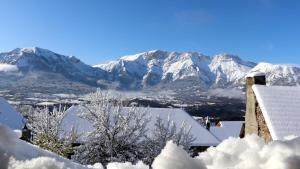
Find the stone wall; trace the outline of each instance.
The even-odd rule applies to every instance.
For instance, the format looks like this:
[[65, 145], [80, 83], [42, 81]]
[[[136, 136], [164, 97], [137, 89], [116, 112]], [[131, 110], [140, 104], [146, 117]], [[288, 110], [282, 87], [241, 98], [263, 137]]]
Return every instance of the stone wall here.
[[268, 142], [272, 141], [272, 138], [266, 123], [259, 105], [258, 104], [255, 94], [252, 88], [253, 84], [265, 85], [266, 81], [265, 76], [255, 76], [253, 77], [247, 77], [246, 80], [246, 104], [245, 125], [245, 132], [244, 130], [245, 135], [251, 134], [255, 134], [261, 137], [266, 141], [264, 142]]
[[256, 118], [255, 107], [256, 100], [254, 92], [252, 89], [252, 87], [255, 83], [254, 78], [247, 78], [246, 81], [246, 106], [245, 123], [245, 135], [252, 134], [258, 134], [257, 131], [258, 131], [258, 127]]
[[264, 117], [262, 113], [261, 109], [258, 103], [256, 103], [256, 119], [258, 126], [258, 136], [263, 138], [265, 141], [267, 143], [273, 140], [272, 139], [272, 138], [269, 130]]

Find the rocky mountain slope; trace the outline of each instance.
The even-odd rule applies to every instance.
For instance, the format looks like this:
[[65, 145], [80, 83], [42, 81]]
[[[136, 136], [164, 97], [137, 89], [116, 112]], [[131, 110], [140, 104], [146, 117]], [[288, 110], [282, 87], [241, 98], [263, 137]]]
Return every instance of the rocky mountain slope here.
[[255, 63], [243, 60], [237, 56], [226, 54], [221, 54], [213, 56], [208, 56], [195, 52], [171, 52], [156, 50], [122, 57], [118, 60], [93, 66], [88, 65], [73, 56], [66, 56], [55, 53], [46, 49], [36, 47], [34, 48], [18, 48], [9, 52], [0, 53], [0, 90], [6, 90], [13, 91], [11, 94], [26, 92], [43, 93], [86, 93], [92, 91], [97, 87], [130, 90], [138, 90], [165, 89], [184, 92], [197, 90], [202, 91], [219, 88], [224, 89], [232, 88], [241, 89], [244, 85], [244, 78], [247, 73], [253, 71], [259, 71], [267, 73], [267, 82], [272, 85], [300, 85], [300, 68], [292, 65], [277, 65], [266, 63]]
[[129, 56], [125, 56], [116, 61], [112, 61], [108, 63], [93, 66], [102, 69], [110, 73], [113, 81], [119, 81], [123, 88], [142, 88], [160, 85], [168, 85], [174, 87], [182, 87], [182, 85], [196, 85], [201, 88], [215, 88], [219, 87], [223, 88], [232, 87], [239, 87], [243, 83], [243, 79], [246, 73], [250, 71], [256, 64], [251, 62], [243, 61], [237, 56], [222, 54], [211, 57], [195, 52], [189, 52], [183, 53], [160, 51], [162, 50], [156, 50]]
[[251, 72], [264, 72], [266, 75], [267, 79], [267, 83], [270, 85], [282, 85], [299, 86], [300, 82], [300, 67], [293, 65], [275, 64], [265, 63], [260, 63], [252, 69], [251, 68]]
[[191, 86], [196, 86], [201, 89], [222, 88], [243, 88], [246, 74], [254, 71], [266, 73], [268, 85], [300, 85], [300, 68], [292, 65], [284, 65], [265, 63], [261, 63], [257, 64], [252, 62], [242, 60], [238, 56], [226, 54], [221, 54], [213, 56], [208, 56], [195, 52], [186, 52], [182, 53], [161, 51], [162, 50], [155, 50], [134, 55], [125, 56], [116, 61], [112, 61], [104, 64], [95, 65], [94, 67], [102, 69], [106, 71], [111, 75], [112, 81], [118, 81], [122, 87], [137, 89], [150, 87], [167, 85], [172, 88], [179, 88]]
[[[100, 79], [106, 78], [106, 72], [100, 69], [96, 69], [82, 62], [74, 56], [67, 56], [61, 55], [45, 49], [35, 47], [33, 48], [17, 48], [9, 52], [0, 53], [0, 59], [1, 67], [11, 65], [15, 66], [15, 69], [12, 69], [16, 72], [19, 72], [19, 77], [35, 76], [36, 78], [41, 77], [45, 78], [45, 73], [51, 74], [49, 80], [55, 78], [51, 76], [60, 75], [68, 80], [80, 82], [91, 85], [96, 85], [97, 80]], [[5, 72], [11, 72], [10, 70]]]

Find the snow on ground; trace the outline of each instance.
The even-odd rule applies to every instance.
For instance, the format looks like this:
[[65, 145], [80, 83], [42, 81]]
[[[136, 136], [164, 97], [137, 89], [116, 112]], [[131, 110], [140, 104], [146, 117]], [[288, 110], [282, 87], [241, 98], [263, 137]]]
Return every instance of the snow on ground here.
[[266, 145], [262, 139], [255, 135], [250, 135], [243, 139], [237, 138], [229, 138], [216, 147], [209, 148], [206, 152], [200, 153], [198, 157], [193, 158], [189, 157], [183, 149], [170, 142], [166, 146], [162, 151], [162, 153], [157, 157], [152, 165], [153, 169], [300, 169], [300, 138], [284, 141], [274, 141]]
[[66, 168], [83, 169], [88, 167], [77, 164], [73, 162], [55, 154], [28, 143], [19, 139], [17, 135], [10, 129], [4, 125], [0, 124], [0, 163], [1, 167], [5, 168], [14, 169], [27, 169], [36, 168], [36, 169], [40, 168], [44, 169], [61, 168]]
[[[265, 144], [263, 140], [257, 136], [251, 135], [243, 139], [237, 138], [230, 138], [224, 141], [216, 147], [211, 147], [205, 152], [199, 154], [199, 156], [192, 158], [180, 147], [169, 141], [166, 146], [155, 160], [151, 167], [154, 169], [234, 169], [299, 169], [300, 163], [300, 138], [295, 138], [291, 140], [279, 141], [275, 141]], [[96, 164], [93, 166], [83, 166], [70, 161], [55, 154], [41, 149], [18, 139], [15, 133], [7, 127], [0, 125], [0, 168], [17, 169], [73, 169], [96, 168], [101, 169], [103, 168], [101, 164]], [[111, 163], [106, 167], [109, 169], [149, 169], [149, 167], [140, 162], [139, 164], [133, 165], [129, 163]]]
[[110, 163], [107, 165], [107, 169], [149, 169], [149, 167], [141, 162], [139, 162], [135, 165], [130, 164], [132, 163], [127, 162], [125, 163]]
[[162, 151], [160, 155], [156, 157], [152, 165], [153, 169], [202, 169], [206, 168], [204, 164], [203, 164], [201, 160], [194, 159], [189, 156], [189, 154], [180, 147], [177, 146], [171, 141], [167, 143], [165, 147]]
[[[85, 166], [78, 164], [60, 156], [46, 150], [44, 150], [38, 147], [28, 143], [19, 139], [17, 134], [12, 130], [6, 126], [0, 123], [0, 169], [86, 169], [90, 168], [95, 169], [103, 169], [102, 165], [98, 163], [91, 166]], [[148, 166], [144, 165], [143, 163], [139, 163], [133, 166], [131, 163], [112, 163], [106, 168], [111, 169], [148, 169]]]
[[245, 94], [240, 90], [236, 88], [228, 89], [217, 88], [213, 89], [209, 89], [207, 92], [207, 95], [210, 96], [224, 97], [229, 98], [239, 99], [243, 99], [245, 96]]
[[214, 148], [212, 147], [205, 152], [202, 153], [195, 159], [202, 160], [208, 169], [222, 169], [226, 168], [235, 169], [299, 169], [300, 163], [300, 138], [284, 141], [274, 141], [268, 144], [264, 144], [264, 140], [255, 135], [250, 135], [243, 139], [235, 138], [230, 138], [222, 142], [221, 144]]

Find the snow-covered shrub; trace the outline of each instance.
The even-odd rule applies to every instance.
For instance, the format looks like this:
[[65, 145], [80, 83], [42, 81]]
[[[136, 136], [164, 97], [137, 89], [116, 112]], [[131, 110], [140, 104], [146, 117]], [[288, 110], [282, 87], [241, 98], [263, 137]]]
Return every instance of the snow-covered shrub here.
[[175, 123], [169, 118], [168, 119], [166, 123], [165, 123], [163, 119], [159, 117], [156, 117], [156, 119], [153, 130], [151, 132], [149, 137], [148, 135], [146, 140], [147, 140], [144, 145], [145, 149], [144, 151], [147, 152], [146, 157], [143, 161], [148, 164], [150, 165], [153, 161], [155, 157], [159, 155], [161, 151], [165, 146], [168, 141], [172, 140], [176, 145], [180, 145], [181, 146], [188, 152], [191, 145], [191, 143], [196, 139], [191, 135], [190, 130], [191, 132], [191, 126], [188, 126], [184, 121], [180, 127], [177, 127]]
[[[63, 121], [64, 114], [65, 108], [64, 110], [61, 106], [58, 108], [55, 107], [51, 112], [49, 108], [45, 107], [46, 108], [36, 108], [31, 111], [33, 111], [30, 119], [28, 122], [32, 129], [32, 143], [41, 147], [42, 148], [49, 150], [63, 156], [67, 157], [72, 151], [71, 141], [75, 141], [73, 140], [68, 140], [70, 139], [65, 140], [61, 139], [60, 135], [70, 135], [70, 133], [62, 133], [64, 132], [61, 127], [62, 119]], [[73, 134], [71, 138], [74, 138]]]
[[90, 94], [88, 97], [89, 102], [81, 105], [85, 107], [82, 113], [82, 118], [89, 120], [95, 129], [90, 133], [87, 141], [76, 149], [73, 159], [83, 164], [93, 164], [99, 162], [105, 165], [110, 162], [136, 162], [144, 156], [144, 152], [141, 151], [142, 143], [147, 130], [146, 127], [149, 120], [146, 111], [142, 111], [136, 107], [126, 108], [125, 109], [120, 98], [110, 98], [107, 93], [97, 90], [97, 92]]

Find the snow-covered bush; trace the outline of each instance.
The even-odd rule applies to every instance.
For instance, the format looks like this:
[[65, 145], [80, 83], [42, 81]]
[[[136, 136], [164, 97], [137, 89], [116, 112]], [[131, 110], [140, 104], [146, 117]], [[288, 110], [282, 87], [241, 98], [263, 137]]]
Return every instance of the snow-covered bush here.
[[165, 146], [168, 141], [173, 141], [176, 145], [180, 145], [181, 146], [188, 152], [191, 145], [191, 143], [196, 139], [191, 135], [190, 130], [191, 132], [191, 126], [188, 126], [184, 121], [180, 127], [177, 127], [175, 123], [168, 117], [168, 118], [167, 122], [164, 122], [164, 120], [158, 116], [156, 119], [153, 130], [151, 132], [149, 137], [148, 135], [146, 140], [147, 140], [144, 145], [145, 146], [145, 150], [143, 151], [147, 152], [147, 154], [145, 159], [143, 159], [144, 162], [150, 165], [153, 161], [155, 157], [159, 155], [161, 151]]
[[[61, 139], [60, 135], [71, 135], [70, 133], [62, 133], [64, 132], [61, 127], [62, 119], [63, 121], [64, 114], [65, 108], [64, 110], [61, 106], [58, 108], [54, 107], [52, 111], [48, 108], [47, 107], [43, 108], [36, 108], [31, 111], [33, 111], [30, 119], [28, 122], [32, 129], [32, 143], [41, 147], [42, 148], [49, 150], [63, 156], [67, 157], [72, 151], [71, 141], [75, 141], [74, 140], [66, 139], [68, 140]], [[72, 138], [74, 138], [74, 134], [72, 133]]]
[[99, 162], [105, 165], [110, 162], [135, 162], [143, 157], [145, 152], [142, 152], [142, 141], [147, 131], [146, 127], [149, 120], [146, 111], [142, 111], [136, 107], [124, 108], [119, 97], [111, 98], [107, 93], [97, 90], [97, 92], [90, 94], [88, 97], [89, 102], [81, 105], [85, 107], [82, 113], [82, 117], [90, 121], [94, 128], [94, 131], [90, 133], [87, 141], [76, 149], [73, 159], [83, 164], [91, 164]]

